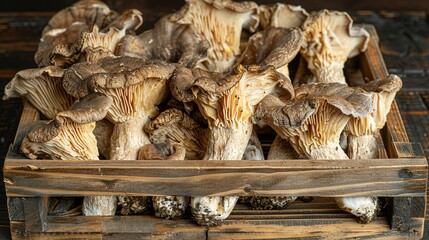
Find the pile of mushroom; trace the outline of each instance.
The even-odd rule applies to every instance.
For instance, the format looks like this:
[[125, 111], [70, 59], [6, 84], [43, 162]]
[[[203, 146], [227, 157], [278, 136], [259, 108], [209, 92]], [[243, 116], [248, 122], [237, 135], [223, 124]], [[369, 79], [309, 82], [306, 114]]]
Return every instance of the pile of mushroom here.
[[[348, 86], [343, 71], [346, 60], [366, 50], [369, 35], [363, 28], [355, 26], [347, 13], [326, 10], [309, 13], [300, 7], [285, 4], [261, 5], [251, 2], [234, 2], [230, 0], [186, 0], [186, 5], [177, 12], [163, 17], [149, 30], [136, 34], [143, 20], [140, 10], [130, 9], [118, 14], [99, 0], [82, 0], [53, 16], [44, 30], [35, 58], [38, 68], [19, 71], [5, 89], [4, 99], [23, 96], [49, 120], [38, 123], [23, 140], [20, 150], [30, 159], [97, 160], [101, 158], [112, 160], [265, 160], [254, 124], [271, 127], [277, 134], [266, 159], [360, 159], [377, 158], [377, 132], [384, 126], [391, 104], [403, 82], [395, 75], [356, 87]], [[220, 225], [230, 214], [238, 200], [238, 196], [160, 196], [154, 197], [112, 196], [84, 197], [82, 211], [84, 215], [145, 214], [152, 211], [156, 217], [172, 219], [185, 217], [188, 206], [193, 218], [199, 225]], [[367, 223], [374, 219], [379, 209], [377, 197], [355, 197], [351, 198], [334, 198], [340, 208], [355, 215], [359, 222]], [[255, 195], [246, 201], [254, 209], [282, 209], [293, 203], [299, 196], [260, 197]], [[340, 134], [348, 137], [347, 152], [340, 147]], [[296, 59], [300, 62], [296, 73], [289, 70], [288, 64]]]

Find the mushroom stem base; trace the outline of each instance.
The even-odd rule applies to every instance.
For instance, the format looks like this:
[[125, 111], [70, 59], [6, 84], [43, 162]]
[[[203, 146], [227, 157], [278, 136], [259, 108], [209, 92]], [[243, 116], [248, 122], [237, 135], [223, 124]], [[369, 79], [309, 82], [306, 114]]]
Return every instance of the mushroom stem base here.
[[84, 199], [82, 207], [82, 211], [83, 215], [88, 216], [114, 216], [116, 211], [117, 203], [117, 197], [115, 196], [86, 196], [88, 197], [84, 197]]
[[157, 217], [167, 219], [177, 219], [183, 217], [186, 211], [187, 206], [189, 202], [189, 197], [183, 196], [154, 196], [156, 197], [152, 197], [153, 206], [156, 218]]
[[348, 135], [348, 154], [351, 159], [374, 159], [378, 158], [378, 152], [377, 139], [372, 135], [354, 136], [350, 135], [349, 137]]
[[139, 149], [144, 145], [150, 143], [149, 137], [147, 135], [143, 130], [144, 125], [149, 122], [149, 117], [142, 117], [140, 118], [133, 118], [124, 122], [120, 122], [115, 124], [111, 138], [111, 147], [110, 158], [113, 160], [136, 160], [137, 158]]
[[364, 224], [371, 222], [377, 215], [380, 209], [379, 204], [377, 197], [341, 197], [339, 198], [335, 198], [336, 203], [341, 209], [354, 215], [355, 215], [358, 222]]
[[223, 220], [229, 216], [237, 202], [239, 197], [238, 196], [222, 197], [208, 197], [205, 196], [201, 197], [192, 197], [190, 205], [193, 218], [199, 225], [204, 226], [218, 226], [222, 224]]
[[308, 158], [313, 159], [327, 160], [332, 159], [349, 159], [349, 158], [341, 147], [339, 143], [335, 143], [331, 142], [326, 145], [315, 148], [310, 149], [306, 154]]

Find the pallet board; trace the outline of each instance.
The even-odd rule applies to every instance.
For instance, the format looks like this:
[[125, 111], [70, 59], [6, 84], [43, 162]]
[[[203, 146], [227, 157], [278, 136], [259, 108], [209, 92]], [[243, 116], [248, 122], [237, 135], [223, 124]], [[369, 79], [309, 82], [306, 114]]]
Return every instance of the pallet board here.
[[[291, 237], [336, 239], [357, 238], [420, 239], [423, 235], [427, 180], [427, 163], [420, 145], [409, 142], [397, 104], [393, 103], [386, 128], [381, 133], [386, 149], [381, 150], [385, 159], [344, 161], [340, 160], [308, 160], [256, 161], [175, 161], [167, 164], [163, 161], [134, 162], [130, 161], [91, 161], [87, 162], [63, 161], [23, 160], [16, 149], [20, 142], [18, 137], [5, 162], [4, 174], [10, 208], [12, 236], [17, 239], [178, 239], [267, 239]], [[200, 227], [186, 219], [174, 221], [164, 220], [149, 216], [86, 217], [82, 216], [48, 216], [48, 196], [120, 195], [125, 193], [131, 195], [225, 195], [236, 194], [244, 196], [253, 194], [264, 195], [291, 195], [331, 197], [338, 196], [375, 196], [387, 197], [388, 206], [384, 214], [372, 223], [367, 225], [358, 224], [352, 216], [337, 209], [332, 201], [320, 198], [310, 203], [295, 203], [289, 209], [278, 211], [253, 211], [238, 207], [221, 227]], [[385, 77], [387, 73], [378, 45], [378, 39], [374, 27], [366, 26], [372, 35], [368, 51], [361, 55], [361, 78], [375, 79]], [[30, 124], [39, 119], [39, 113], [27, 102], [21, 118], [17, 136]]]

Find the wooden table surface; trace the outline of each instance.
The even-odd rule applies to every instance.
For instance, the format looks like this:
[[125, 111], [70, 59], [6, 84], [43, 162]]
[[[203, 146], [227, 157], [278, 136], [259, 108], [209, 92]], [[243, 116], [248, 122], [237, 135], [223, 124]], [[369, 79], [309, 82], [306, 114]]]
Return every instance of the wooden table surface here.
[[[397, 95], [397, 101], [411, 142], [420, 142], [427, 156], [429, 156], [429, 21], [428, 12], [353, 11], [352, 15], [357, 22], [375, 24], [380, 37], [380, 45], [389, 72], [400, 76], [404, 82], [403, 90]], [[60, 4], [41, 7], [35, 11], [17, 11], [18, 6], [6, 4], [11, 1], [7, 0], [5, 4], [0, 4], [0, 92], [3, 93], [5, 84], [12, 78], [17, 71], [27, 68], [35, 67], [33, 57], [36, 50], [42, 29], [56, 10], [74, 1], [64, 1]], [[9, 145], [13, 140], [23, 105], [19, 99], [0, 102], [0, 166], [2, 166]], [[3, 182], [0, 182], [0, 239], [9, 239], [9, 229], [5, 195]], [[145, 21], [143, 29], [148, 29], [158, 19], [159, 15], [167, 13], [165, 9], [152, 5], [150, 9], [159, 8], [154, 11], [142, 10]], [[123, 8], [120, 1], [107, 1], [111, 6], [116, 4], [119, 9]], [[429, 239], [429, 235], [426, 230], [425, 239]], [[359, 5], [354, 5], [355, 9], [359, 9]], [[0, 172], [0, 179], [3, 179], [2, 172]], [[426, 226], [429, 226], [429, 220], [427, 220]], [[170, 12], [176, 10], [172, 7]]]

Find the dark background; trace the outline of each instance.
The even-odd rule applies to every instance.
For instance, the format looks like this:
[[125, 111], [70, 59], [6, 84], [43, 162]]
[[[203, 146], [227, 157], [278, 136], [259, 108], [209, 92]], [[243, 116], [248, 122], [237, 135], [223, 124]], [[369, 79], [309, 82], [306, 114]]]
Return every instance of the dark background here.
[[[300, 5], [308, 11], [317, 10], [325, 8], [330, 9], [348, 11], [358, 23], [369, 23], [375, 25], [380, 36], [380, 47], [383, 53], [389, 72], [400, 75], [404, 82], [404, 89], [396, 96], [411, 142], [421, 142], [427, 156], [429, 156], [429, 7], [429, 1], [375, 0], [345, 0], [321, 1], [311, 0], [297, 1], [287, 1], [291, 4]], [[20, 70], [36, 67], [33, 60], [40, 36], [41, 31], [51, 16], [57, 11], [77, 1], [67, 0], [62, 1], [54, 0], [1, 0], [0, 5], [0, 94], [2, 97], [5, 84], [12, 79], [15, 73]], [[156, 21], [162, 15], [176, 11], [183, 5], [183, 1], [161, 0], [140, 1], [122, 0], [117, 1], [109, 0], [106, 3], [113, 9], [120, 12], [128, 8], [136, 8], [143, 12], [144, 23], [140, 30], [149, 29]], [[1, 168], [9, 146], [13, 140], [22, 109], [22, 104], [20, 99], [5, 101], [0, 101], [0, 166]], [[3, 182], [0, 182], [0, 239], [9, 239], [9, 229], [5, 195]], [[255, 1], [259, 3], [273, 3], [276, 1]], [[0, 173], [0, 179], [4, 178], [1, 171]], [[429, 239], [427, 235], [425, 239]]]

